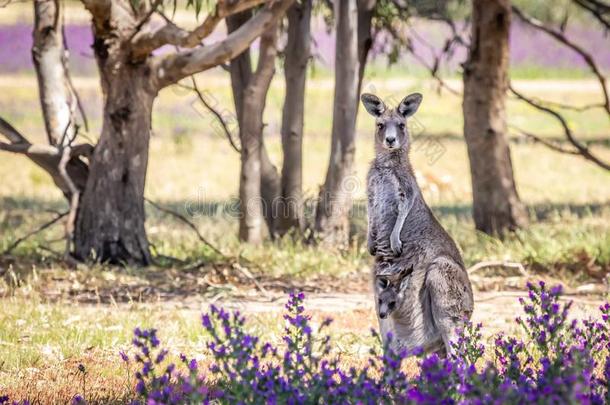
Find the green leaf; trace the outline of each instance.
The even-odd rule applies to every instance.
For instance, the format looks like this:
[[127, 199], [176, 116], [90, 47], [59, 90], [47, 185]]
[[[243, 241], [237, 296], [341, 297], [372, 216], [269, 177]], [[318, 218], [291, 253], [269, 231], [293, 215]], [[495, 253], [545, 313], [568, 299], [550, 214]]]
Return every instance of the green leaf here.
[[198, 18], [202, 8], [203, 2], [203, 0], [188, 0], [187, 3], [187, 8], [192, 6], [195, 8], [195, 12], [196, 18]]

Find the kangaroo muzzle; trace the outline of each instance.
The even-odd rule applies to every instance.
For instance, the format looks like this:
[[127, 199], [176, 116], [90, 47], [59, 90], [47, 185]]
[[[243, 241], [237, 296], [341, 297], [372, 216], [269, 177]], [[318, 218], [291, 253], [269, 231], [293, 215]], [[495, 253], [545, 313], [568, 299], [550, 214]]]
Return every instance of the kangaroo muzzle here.
[[386, 130], [384, 139], [384, 143], [387, 149], [394, 149], [400, 147], [399, 142], [398, 140], [396, 127], [392, 125], [392, 126], [387, 127]]

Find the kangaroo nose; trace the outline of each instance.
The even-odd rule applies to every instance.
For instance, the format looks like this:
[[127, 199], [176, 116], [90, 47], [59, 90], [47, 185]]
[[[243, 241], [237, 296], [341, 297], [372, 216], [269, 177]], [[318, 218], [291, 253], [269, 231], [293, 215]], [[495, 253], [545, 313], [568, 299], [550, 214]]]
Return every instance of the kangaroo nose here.
[[393, 137], [386, 137], [386, 141], [390, 146], [394, 144], [396, 140], [396, 137], [392, 136]]
[[380, 311], [379, 316], [381, 319], [385, 319], [387, 315], [385, 312], [381, 312]]

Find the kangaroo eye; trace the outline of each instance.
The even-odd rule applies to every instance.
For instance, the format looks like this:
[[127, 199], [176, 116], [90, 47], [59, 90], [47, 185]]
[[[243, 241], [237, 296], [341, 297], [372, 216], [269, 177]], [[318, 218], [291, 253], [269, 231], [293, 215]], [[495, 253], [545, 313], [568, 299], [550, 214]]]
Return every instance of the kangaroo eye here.
[[401, 131], [405, 129], [405, 124], [403, 123], [399, 123], [399, 124], [398, 126]]
[[384, 124], [380, 122], [379, 122], [376, 124], [378, 129], [380, 129], [380, 130], [384, 128]]
[[388, 284], [388, 280], [384, 279], [379, 279], [378, 282], [378, 286], [379, 284], [380, 288], [386, 288]]

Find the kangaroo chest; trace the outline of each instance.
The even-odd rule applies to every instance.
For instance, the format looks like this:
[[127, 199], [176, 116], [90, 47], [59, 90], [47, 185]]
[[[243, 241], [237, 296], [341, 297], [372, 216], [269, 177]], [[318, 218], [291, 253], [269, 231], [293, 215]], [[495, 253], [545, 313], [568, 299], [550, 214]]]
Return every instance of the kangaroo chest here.
[[369, 195], [370, 202], [369, 207], [370, 210], [369, 215], [373, 215], [378, 226], [378, 238], [387, 239], [391, 233], [398, 216], [398, 210], [399, 204], [403, 203], [407, 194], [408, 186], [408, 177], [390, 168], [376, 168], [373, 176], [371, 176]]

